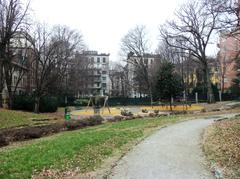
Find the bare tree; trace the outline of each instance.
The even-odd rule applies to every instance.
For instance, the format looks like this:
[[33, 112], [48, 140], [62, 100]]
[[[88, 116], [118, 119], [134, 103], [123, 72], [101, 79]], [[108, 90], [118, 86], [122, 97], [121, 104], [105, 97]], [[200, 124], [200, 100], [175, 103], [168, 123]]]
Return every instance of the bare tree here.
[[69, 28], [60, 26], [53, 28], [50, 32], [45, 25], [38, 24], [37, 27], [32, 36], [27, 36], [29, 41], [31, 44], [34, 51], [34, 57], [35, 69], [34, 67], [35, 75], [35, 85], [36, 85], [34, 94], [35, 98], [35, 103], [34, 112], [38, 113], [39, 109], [40, 99], [44, 96], [48, 94], [50, 87], [60, 80], [65, 78], [66, 70], [68, 67], [69, 62], [73, 57], [76, 50], [82, 42], [82, 36], [78, 33], [69, 29]]
[[226, 30], [226, 29], [230, 31], [233, 34], [239, 34], [240, 20], [240, 1], [238, 0], [218, 0], [217, 2], [221, 4], [221, 6], [220, 8], [216, 8], [213, 10], [220, 12], [221, 14], [221, 22], [223, 25], [223, 29]]
[[160, 33], [163, 39], [171, 46], [182, 50], [185, 52], [189, 52], [193, 56], [192, 60], [200, 64], [202, 69], [203, 69], [205, 81], [205, 85], [207, 88], [207, 98], [210, 103], [214, 102], [213, 90], [211, 85], [209, 64], [208, 59], [206, 54], [206, 50], [208, 45], [211, 41], [212, 36], [216, 30], [220, 29], [219, 18], [220, 12], [215, 9], [221, 9], [221, 5], [212, 0], [203, 0], [201, 1], [192, 1], [188, 3], [183, 5], [176, 13], [176, 20], [172, 21], [167, 21], [166, 24], [162, 25], [160, 29]]
[[[3, 87], [3, 78], [5, 82], [7, 87], [9, 98], [9, 107], [12, 108], [12, 104], [14, 95], [14, 89], [12, 89], [12, 86], [13, 74], [16, 69], [19, 70], [18, 66], [22, 64], [16, 64], [16, 60], [14, 63], [14, 59], [16, 59], [14, 45], [14, 38], [18, 38], [20, 34], [21, 35], [24, 28], [23, 28], [26, 24], [27, 10], [28, 12], [29, 3], [25, 6], [22, 4], [20, 0], [1, 0], [0, 3], [0, 81], [1, 79], [0, 86], [0, 91], [2, 91]], [[19, 84], [17, 83], [14, 85], [16, 86]], [[22, 75], [19, 75], [19, 77], [22, 77]]]
[[128, 92], [127, 87], [129, 86], [128, 83], [127, 73], [126, 66], [123, 65], [119, 63], [118, 64], [114, 64], [114, 66], [112, 66], [112, 68], [109, 73], [109, 76], [111, 84], [111, 88], [110, 95], [113, 96], [119, 96], [126, 97], [128, 96]]
[[129, 31], [124, 37], [121, 42], [121, 50], [127, 57], [127, 64], [129, 69], [131, 70], [128, 72], [133, 74], [129, 76], [133, 76], [134, 81], [132, 81], [136, 84], [131, 84], [136, 87], [137, 87], [139, 92], [142, 93], [147, 93], [150, 97], [152, 100], [152, 86], [151, 81], [149, 75], [149, 63], [147, 59], [145, 58], [149, 50], [148, 44], [148, 40], [147, 35], [146, 28], [147, 27], [138, 25], [133, 29], [129, 30]]
[[85, 56], [80, 53], [76, 53], [75, 57], [72, 62], [71, 65], [69, 73], [69, 80], [70, 90], [75, 96], [80, 97], [80, 95], [85, 95], [89, 93], [89, 85], [92, 85], [94, 82], [94, 74], [93, 74], [95, 70], [94, 67], [94, 60], [89, 58]]

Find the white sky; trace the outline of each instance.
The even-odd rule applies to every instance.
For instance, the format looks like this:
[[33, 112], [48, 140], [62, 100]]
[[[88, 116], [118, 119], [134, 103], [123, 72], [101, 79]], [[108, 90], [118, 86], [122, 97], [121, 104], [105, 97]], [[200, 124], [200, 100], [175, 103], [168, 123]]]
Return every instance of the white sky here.
[[101, 53], [110, 53], [110, 60], [115, 61], [119, 59], [118, 54], [120, 47], [121, 38], [132, 28], [138, 24], [147, 26], [152, 47], [152, 52], [154, 52], [159, 39], [158, 26], [166, 21], [166, 19], [172, 19], [174, 10], [185, 0], [32, 0], [31, 7], [37, 20], [44, 22], [50, 25], [62, 24], [78, 30], [83, 34], [85, 43], [86, 43], [90, 50], [96, 50]]

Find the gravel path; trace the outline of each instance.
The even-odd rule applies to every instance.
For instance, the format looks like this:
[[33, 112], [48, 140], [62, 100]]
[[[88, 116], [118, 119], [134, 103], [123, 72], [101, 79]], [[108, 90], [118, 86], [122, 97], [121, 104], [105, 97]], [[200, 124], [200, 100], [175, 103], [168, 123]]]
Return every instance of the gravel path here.
[[162, 129], [158, 131], [158, 132], [151, 136], [134, 148], [135, 149], [122, 158], [112, 170], [108, 178], [115, 179], [209, 179], [214, 178], [210, 171], [206, 168], [204, 158], [201, 147], [201, 136], [203, 129], [210, 125], [217, 118], [213, 118], [192, 120], [176, 124]]

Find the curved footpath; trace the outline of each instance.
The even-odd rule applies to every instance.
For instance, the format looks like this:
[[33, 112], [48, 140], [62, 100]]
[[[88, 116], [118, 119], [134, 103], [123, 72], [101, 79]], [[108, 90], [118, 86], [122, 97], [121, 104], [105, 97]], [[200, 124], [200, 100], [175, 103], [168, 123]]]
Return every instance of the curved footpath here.
[[[156, 133], [145, 140], [134, 148], [132, 151], [122, 158], [112, 170], [110, 174], [107, 178], [114, 179], [210, 179], [215, 177], [212, 174], [207, 168], [205, 164], [205, 159], [201, 147], [201, 136], [203, 129], [212, 124], [217, 117], [208, 117], [208, 119], [200, 119], [183, 122], [164, 128], [160, 130]], [[230, 115], [227, 116], [223, 115], [217, 118], [230, 117], [232, 116]]]

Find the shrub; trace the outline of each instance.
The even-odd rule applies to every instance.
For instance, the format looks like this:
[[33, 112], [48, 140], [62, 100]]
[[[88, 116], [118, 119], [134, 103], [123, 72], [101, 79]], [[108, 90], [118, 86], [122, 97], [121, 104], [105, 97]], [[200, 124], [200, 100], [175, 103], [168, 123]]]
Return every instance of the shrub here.
[[134, 116], [137, 118], [143, 118], [143, 116], [138, 114], [139, 115]]
[[167, 113], [163, 113], [156, 115], [159, 117], [166, 116], [170, 115]]
[[[13, 105], [13, 109], [17, 110], [32, 111], [33, 111], [34, 107], [34, 97], [30, 95], [23, 94], [21, 95], [16, 95], [14, 98]], [[47, 96], [42, 98], [41, 97], [40, 104], [40, 112], [56, 112], [58, 107], [58, 101], [56, 97]]]
[[119, 115], [118, 116], [114, 116], [114, 120], [116, 121], [120, 121], [123, 120], [124, 117]]
[[[205, 85], [201, 83], [197, 84], [195, 88], [193, 90], [190, 96], [194, 99], [195, 98], [195, 94], [197, 91], [198, 95], [199, 101], [206, 101], [207, 99], [207, 89]], [[215, 100], [219, 100], [219, 91], [216, 85], [212, 84], [213, 96], [214, 94]]]
[[56, 112], [58, 107], [58, 101], [56, 97], [46, 96], [47, 97], [43, 97], [40, 101], [40, 112]]
[[107, 122], [118, 122], [124, 119], [124, 117], [122, 116], [112, 116], [114, 117], [110, 117], [106, 118]]
[[104, 120], [102, 116], [98, 115], [93, 115], [95, 116], [91, 116], [87, 119], [90, 121], [90, 125], [97, 125], [102, 124], [102, 123]]
[[9, 143], [6, 138], [7, 137], [4, 137], [1, 133], [0, 135], [0, 147], [7, 146]]
[[172, 110], [171, 115], [176, 115], [187, 114], [187, 111], [183, 110], [185, 111], [173, 111]]
[[32, 96], [24, 94], [20, 94], [22, 95], [17, 95], [14, 97], [13, 104], [13, 109], [18, 110], [33, 111], [34, 107], [34, 100]]
[[133, 117], [131, 116], [127, 116], [123, 119], [128, 120], [133, 120]]
[[142, 109], [142, 113], [148, 113], [148, 110], [146, 109]]
[[82, 128], [88, 126], [93, 126], [102, 124], [103, 119], [104, 120], [101, 116], [97, 115], [93, 116], [91, 116], [91, 117], [80, 120], [75, 120], [65, 121], [65, 124], [64, 124], [66, 128], [67, 126], [68, 130], [74, 130]]
[[133, 113], [125, 109], [126, 110], [122, 110], [121, 113], [122, 116], [133, 116]]
[[71, 120], [69, 121], [65, 121], [65, 127], [69, 130], [74, 130], [82, 128], [86, 126], [84, 122], [81, 120]]
[[149, 117], [156, 117], [158, 115], [155, 113], [151, 113], [150, 112]]
[[88, 105], [88, 101], [90, 100], [87, 99], [77, 99], [74, 101], [74, 105], [77, 106], [87, 106]]

